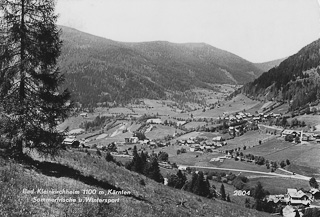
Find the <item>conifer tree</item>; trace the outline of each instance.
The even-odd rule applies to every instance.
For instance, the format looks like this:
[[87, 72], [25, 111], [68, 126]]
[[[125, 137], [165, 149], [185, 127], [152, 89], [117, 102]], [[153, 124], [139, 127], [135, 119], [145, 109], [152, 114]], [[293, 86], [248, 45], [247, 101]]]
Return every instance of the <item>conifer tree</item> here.
[[152, 157], [149, 164], [146, 166], [145, 175], [150, 178], [156, 181], [156, 182], [163, 183], [164, 180], [162, 175], [160, 171], [159, 165], [156, 157]]
[[222, 200], [226, 200], [226, 195], [224, 185], [222, 184], [220, 188], [220, 192]]
[[198, 176], [194, 171], [192, 174], [192, 177], [190, 181], [188, 182], [187, 191], [192, 192], [193, 192], [194, 187], [197, 179], [198, 177]]
[[310, 177], [309, 183], [310, 187], [314, 188], [318, 188], [319, 186], [319, 185], [314, 177], [312, 177], [311, 179]]
[[231, 201], [229, 193], [226, 197], [226, 201], [228, 202], [232, 202]]
[[204, 195], [205, 193], [205, 187], [206, 183], [204, 181], [204, 177], [203, 172], [199, 171], [197, 175], [198, 175], [195, 183], [193, 189], [193, 193], [194, 193], [201, 196], [206, 196]]
[[134, 145], [133, 152], [133, 157], [131, 170], [139, 173], [143, 173], [144, 167], [142, 160], [140, 156], [137, 151], [137, 147], [135, 146]]
[[185, 175], [185, 174], [182, 173], [180, 169], [177, 173], [178, 181], [177, 186], [176, 184], [176, 188], [177, 188], [181, 189], [184, 185], [187, 179]]
[[54, 155], [58, 153], [63, 137], [56, 129], [57, 124], [66, 118], [71, 107], [69, 102], [70, 94], [67, 90], [62, 90], [60, 86], [65, 79], [57, 67], [57, 60], [59, 56], [62, 43], [59, 38], [60, 33], [55, 24], [57, 17], [54, 13], [54, 7], [55, 5], [53, 0], [0, 0], [0, 102], [2, 113], [6, 118], [5, 125], [0, 126], [4, 131], [3, 137], [10, 141], [10, 149], [19, 155], [23, 155], [23, 147], [27, 146], [38, 151], [41, 155]]

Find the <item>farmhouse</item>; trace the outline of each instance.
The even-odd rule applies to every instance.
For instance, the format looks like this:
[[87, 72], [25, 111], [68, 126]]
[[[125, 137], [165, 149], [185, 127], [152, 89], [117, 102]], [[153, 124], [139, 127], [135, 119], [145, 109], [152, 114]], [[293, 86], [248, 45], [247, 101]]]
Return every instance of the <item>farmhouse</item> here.
[[84, 118], [85, 116], [86, 118], [88, 114], [84, 112], [85, 113], [81, 113], [80, 116]]
[[156, 124], [162, 124], [163, 123], [161, 119], [157, 118], [158, 119], [149, 119], [148, 118], [147, 123], [150, 123], [153, 124], [151, 123]]
[[128, 143], [137, 143], [139, 141], [138, 137], [131, 137], [129, 138], [125, 138], [125, 142]]
[[288, 135], [298, 134], [297, 133], [297, 132], [293, 130], [286, 129], [282, 131], [281, 136], [284, 137]]
[[80, 143], [73, 135], [72, 137], [68, 137], [63, 140], [62, 144], [68, 146], [75, 147], [79, 147]]
[[267, 195], [265, 198], [266, 201], [268, 202], [272, 202], [276, 204], [280, 203], [284, 203], [285, 201], [285, 196], [283, 195]]
[[179, 166], [178, 169], [179, 170], [183, 171], [187, 170], [187, 166]]
[[313, 133], [303, 133], [302, 136], [302, 141], [314, 141], [315, 140], [314, 135]]
[[212, 140], [213, 141], [220, 142], [218, 141], [223, 141], [223, 140], [222, 136], [215, 136], [217, 137], [213, 137]]
[[288, 204], [299, 205], [306, 205], [306, 206], [310, 205], [311, 201], [312, 198], [311, 198], [306, 194], [302, 191], [301, 190], [297, 191], [297, 189], [287, 189], [287, 194]]

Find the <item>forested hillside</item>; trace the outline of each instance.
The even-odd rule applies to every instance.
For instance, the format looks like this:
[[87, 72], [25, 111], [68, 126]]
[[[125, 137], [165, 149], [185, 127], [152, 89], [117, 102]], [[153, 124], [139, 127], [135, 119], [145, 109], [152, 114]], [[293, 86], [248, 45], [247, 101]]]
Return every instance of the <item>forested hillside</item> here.
[[178, 44], [162, 41], [135, 43], [129, 43], [117, 42], [88, 34], [66, 27], [61, 27], [63, 44], [62, 53], [59, 62], [60, 68], [65, 73], [66, 79], [65, 86], [69, 88], [73, 94], [74, 100], [79, 102], [85, 106], [94, 106], [98, 103], [117, 102], [127, 102], [135, 98], [148, 98], [157, 99], [164, 98], [170, 93], [188, 90], [196, 87], [211, 88], [211, 84], [223, 83], [236, 84], [243, 84], [248, 81], [251, 81], [262, 73], [262, 71], [249, 62], [233, 54], [202, 43], [196, 43]]
[[274, 67], [278, 66], [282, 61], [286, 59], [287, 58], [282, 58], [280, 59], [274, 60], [266, 62], [258, 63], [254, 63], [255, 66], [260, 69], [264, 72], [266, 72], [273, 68]]
[[263, 98], [272, 99], [280, 101], [288, 101], [291, 106], [291, 110], [295, 110], [318, 100], [320, 96], [320, 38], [300, 50], [299, 52], [291, 56], [285, 60], [277, 67], [273, 68], [267, 72], [262, 74], [260, 77], [244, 86], [241, 90], [246, 94], [256, 98]]

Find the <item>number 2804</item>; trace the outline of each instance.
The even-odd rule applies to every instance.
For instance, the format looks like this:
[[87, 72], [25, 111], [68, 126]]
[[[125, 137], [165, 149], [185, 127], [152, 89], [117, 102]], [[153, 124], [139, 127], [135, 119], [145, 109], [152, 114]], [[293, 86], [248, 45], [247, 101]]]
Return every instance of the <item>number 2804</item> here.
[[235, 190], [233, 194], [235, 196], [247, 196], [245, 195], [250, 196], [250, 191], [240, 190]]

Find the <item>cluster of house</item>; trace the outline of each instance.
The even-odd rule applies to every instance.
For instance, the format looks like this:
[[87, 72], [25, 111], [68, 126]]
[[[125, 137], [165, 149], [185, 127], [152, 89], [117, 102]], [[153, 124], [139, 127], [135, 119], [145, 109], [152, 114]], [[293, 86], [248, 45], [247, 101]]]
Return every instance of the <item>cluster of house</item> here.
[[129, 144], [136, 144], [140, 143], [139, 144], [148, 146], [149, 148], [153, 148], [169, 146], [170, 144], [171, 143], [159, 142], [154, 141], [147, 139], [141, 140], [140, 141], [138, 137], [132, 136], [133, 137], [128, 137], [123, 140], [125, 140], [124, 143]]
[[199, 141], [198, 138], [190, 137], [189, 139], [183, 140], [177, 140], [177, 143], [179, 146], [184, 145], [189, 147], [189, 151], [191, 152], [202, 151], [213, 151], [213, 150], [223, 146], [227, 145], [227, 144], [221, 136], [217, 136], [212, 139], [212, 141], [208, 140]]
[[210, 162], [222, 162], [227, 159], [231, 159], [233, 156], [232, 155], [228, 153], [227, 155], [214, 158], [211, 159]]
[[286, 129], [282, 131], [281, 136], [284, 137], [289, 136], [287, 135], [292, 135], [294, 138], [298, 136], [299, 138], [300, 136], [300, 141], [317, 141], [315, 142], [320, 143], [320, 134], [305, 132], [298, 130], [296, 130]]
[[271, 202], [275, 204], [285, 204], [292, 205], [296, 206], [301, 205], [309, 206], [315, 199], [320, 199], [320, 193], [319, 189], [312, 189], [308, 192], [305, 192], [301, 190], [293, 189], [289, 188], [288, 190], [287, 188], [287, 193], [284, 195], [269, 195], [265, 197], [266, 202]]
[[223, 119], [226, 120], [233, 122], [237, 121], [246, 120], [251, 120], [259, 122], [267, 120], [267, 119], [279, 117], [282, 115], [280, 114], [276, 114], [272, 112], [267, 114], [265, 113], [259, 113], [252, 115], [251, 113], [245, 112], [237, 112], [237, 113], [233, 115], [228, 115], [225, 111], [223, 114]]

